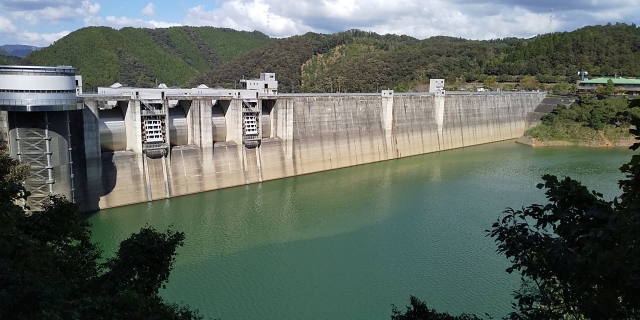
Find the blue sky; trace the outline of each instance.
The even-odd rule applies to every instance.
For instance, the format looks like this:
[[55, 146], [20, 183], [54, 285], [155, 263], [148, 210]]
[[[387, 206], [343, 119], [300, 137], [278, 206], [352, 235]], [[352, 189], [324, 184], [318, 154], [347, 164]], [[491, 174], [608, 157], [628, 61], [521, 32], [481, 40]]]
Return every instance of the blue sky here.
[[96, 25], [120, 28], [128, 26], [149, 28], [182, 25], [223, 27], [250, 31], [257, 30], [274, 37], [284, 37], [309, 32], [331, 33], [355, 28], [380, 33], [406, 34], [421, 39], [437, 35], [443, 35], [474, 39], [486, 39], [508, 37], [531, 37], [541, 33], [573, 30], [586, 25], [613, 23], [617, 22], [636, 23], [640, 16], [640, 0], [362, 0], [171, 0], [134, 1], [114, 0], [0, 0], [0, 44], [22, 44], [45, 46], [79, 28]]

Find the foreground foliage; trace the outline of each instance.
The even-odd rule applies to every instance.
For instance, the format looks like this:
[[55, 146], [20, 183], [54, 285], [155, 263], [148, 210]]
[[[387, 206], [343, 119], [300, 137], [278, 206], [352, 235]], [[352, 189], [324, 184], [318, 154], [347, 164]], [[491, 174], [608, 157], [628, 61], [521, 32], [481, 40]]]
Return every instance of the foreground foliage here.
[[411, 306], [407, 306], [404, 313], [399, 310], [396, 306], [393, 306], [392, 315], [392, 320], [481, 320], [475, 315], [463, 314], [459, 316], [453, 316], [447, 313], [438, 312], [433, 309], [429, 309], [426, 303], [411, 295], [410, 300]]
[[0, 319], [199, 319], [198, 314], [184, 306], [168, 303], [158, 296], [159, 289], [167, 282], [175, 259], [175, 250], [184, 243], [184, 233], [168, 231], [163, 234], [150, 227], [146, 227], [121, 243], [115, 256], [101, 263], [101, 250], [90, 241], [90, 225], [81, 215], [76, 205], [62, 198], [52, 197], [49, 205], [29, 215], [25, 214], [24, 207], [14, 204], [29, 195], [19, 184], [26, 178], [29, 168], [11, 159], [5, 151], [0, 151]]

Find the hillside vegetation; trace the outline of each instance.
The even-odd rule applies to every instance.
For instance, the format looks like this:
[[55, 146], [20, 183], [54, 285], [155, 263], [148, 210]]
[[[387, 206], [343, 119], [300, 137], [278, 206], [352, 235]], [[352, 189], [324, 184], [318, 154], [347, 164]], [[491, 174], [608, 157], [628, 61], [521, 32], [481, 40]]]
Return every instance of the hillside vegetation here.
[[83, 76], [83, 83], [86, 91], [93, 91], [99, 86], [108, 86], [115, 82], [120, 82], [127, 85], [145, 87], [154, 86], [156, 82], [171, 85], [182, 85], [200, 72], [209, 70], [250, 50], [263, 46], [271, 41], [270, 37], [258, 32], [248, 32], [208, 27], [175, 27], [160, 29], [125, 28], [118, 30], [107, 27], [89, 27], [75, 31], [48, 47], [31, 53], [21, 62], [25, 64], [40, 65], [71, 65], [78, 68], [78, 73]]
[[[288, 92], [311, 91], [302, 85], [304, 67], [314, 58], [330, 52], [336, 48], [349, 44], [371, 43], [378, 46], [382, 50], [393, 50], [413, 45], [420, 42], [416, 39], [406, 36], [387, 35], [383, 36], [373, 33], [356, 30], [351, 30], [329, 35], [310, 33], [303, 35], [277, 40], [261, 48], [249, 52], [237, 58], [195, 78], [191, 83], [204, 83], [211, 86], [233, 86], [236, 80], [246, 77], [257, 77], [262, 72], [275, 72], [281, 87], [280, 91]], [[355, 91], [352, 87], [351, 91]]]
[[241, 77], [257, 77], [260, 72], [275, 72], [282, 86], [280, 91], [333, 92], [374, 92], [381, 87], [404, 91], [414, 90], [432, 78], [444, 78], [449, 86], [460, 87], [469, 82], [482, 82], [490, 75], [499, 83], [517, 83], [524, 79], [535, 79], [536, 86], [559, 82], [565, 85], [562, 90], [569, 90], [569, 85], [578, 79], [577, 70], [586, 70], [593, 76], [621, 75], [640, 76], [640, 30], [635, 25], [619, 24], [600, 26], [589, 26], [570, 32], [560, 32], [541, 35], [530, 39], [509, 38], [481, 41], [439, 36], [421, 40], [406, 36], [383, 35], [355, 30], [328, 35], [309, 33], [304, 35], [278, 40], [200, 75], [192, 82], [228, 86]]
[[17, 63], [21, 58], [18, 56], [13, 55], [9, 52], [1, 48], [0, 49], [0, 65], [18, 64]]
[[401, 91], [422, 90], [430, 78], [445, 78], [449, 89], [461, 88], [467, 83], [486, 82], [509, 90], [517, 85], [524, 89], [536, 89], [552, 83], [559, 83], [558, 92], [568, 91], [577, 78], [577, 70], [587, 70], [591, 76], [623, 75], [629, 77], [640, 77], [640, 30], [633, 24], [609, 24], [602, 26], [589, 26], [570, 32], [559, 32], [541, 35], [530, 39], [509, 38], [481, 41], [439, 36], [421, 40], [407, 36], [383, 35], [356, 30], [352, 30], [328, 35], [312, 33], [280, 39], [272, 39], [259, 32], [245, 32], [207, 27], [175, 27], [163, 29], [143, 29], [125, 28], [118, 30], [105, 27], [93, 27], [81, 29], [61, 39], [51, 46], [29, 54], [24, 63], [49, 65], [66, 64], [76, 66], [83, 76], [87, 91], [93, 91], [97, 85], [108, 85], [117, 81], [127, 85], [152, 86], [158, 81], [173, 85], [196, 85], [202, 83], [212, 86], [235, 87], [240, 79], [258, 77], [261, 72], [275, 72], [280, 84], [280, 92], [373, 92], [384, 87]]
[[581, 95], [571, 106], [559, 105], [550, 113], [542, 117], [542, 123], [526, 131], [524, 135], [543, 142], [554, 141], [561, 141], [576, 144], [598, 145], [619, 144], [629, 144], [630, 139], [629, 126], [633, 119], [640, 119], [640, 100], [629, 100], [625, 97], [603, 97], [597, 98], [590, 95]]

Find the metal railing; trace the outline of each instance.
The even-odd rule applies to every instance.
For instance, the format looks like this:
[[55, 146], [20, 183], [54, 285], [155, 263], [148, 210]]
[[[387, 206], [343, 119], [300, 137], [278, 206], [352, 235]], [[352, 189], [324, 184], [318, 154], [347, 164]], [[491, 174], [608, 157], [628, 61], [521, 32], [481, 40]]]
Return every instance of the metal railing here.
[[143, 143], [143, 150], [152, 150], [165, 149], [167, 148], [167, 144], [165, 142], [162, 142], [158, 143]]
[[13, 106], [48, 106], [52, 105], [56, 106], [61, 105], [74, 105], [82, 101], [75, 99], [0, 99], [0, 105]]
[[152, 115], [164, 115], [165, 113], [160, 109], [142, 109], [141, 115], [145, 116]]

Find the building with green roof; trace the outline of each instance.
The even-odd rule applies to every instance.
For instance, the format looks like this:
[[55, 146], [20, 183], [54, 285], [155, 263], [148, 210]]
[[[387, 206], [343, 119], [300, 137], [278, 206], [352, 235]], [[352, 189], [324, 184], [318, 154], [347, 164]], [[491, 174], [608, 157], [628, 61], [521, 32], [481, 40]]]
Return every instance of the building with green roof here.
[[577, 86], [578, 92], [591, 92], [595, 90], [599, 85], [605, 86], [610, 79], [612, 81], [616, 90], [623, 91], [630, 95], [635, 95], [640, 94], [640, 79], [633, 79], [618, 77], [602, 77], [598, 78], [580, 81], [577, 82]]

